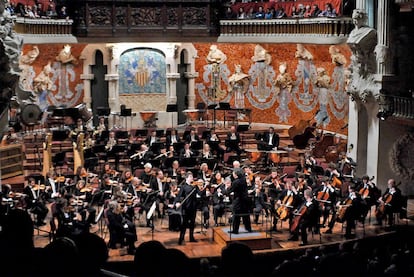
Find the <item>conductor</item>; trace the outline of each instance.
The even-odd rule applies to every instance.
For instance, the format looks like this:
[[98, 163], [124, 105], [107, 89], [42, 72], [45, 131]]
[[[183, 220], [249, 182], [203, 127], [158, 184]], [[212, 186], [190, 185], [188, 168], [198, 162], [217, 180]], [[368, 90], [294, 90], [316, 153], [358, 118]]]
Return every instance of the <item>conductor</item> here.
[[174, 205], [177, 209], [181, 208], [182, 212], [182, 223], [180, 229], [180, 235], [178, 243], [180, 246], [183, 243], [186, 230], [188, 227], [189, 231], [190, 242], [198, 242], [194, 237], [195, 220], [196, 216], [197, 201], [196, 194], [197, 186], [192, 186], [193, 180], [193, 175], [191, 172], [187, 172], [185, 176], [185, 182], [182, 186], [175, 200]]
[[243, 169], [239, 168], [234, 168], [233, 173], [234, 180], [231, 186], [228, 191], [228, 193], [234, 193], [233, 200], [233, 230], [229, 231], [230, 233], [237, 234], [239, 233], [240, 219], [243, 218], [243, 223], [245, 228], [248, 232], [252, 232], [249, 211], [249, 202], [247, 185]]

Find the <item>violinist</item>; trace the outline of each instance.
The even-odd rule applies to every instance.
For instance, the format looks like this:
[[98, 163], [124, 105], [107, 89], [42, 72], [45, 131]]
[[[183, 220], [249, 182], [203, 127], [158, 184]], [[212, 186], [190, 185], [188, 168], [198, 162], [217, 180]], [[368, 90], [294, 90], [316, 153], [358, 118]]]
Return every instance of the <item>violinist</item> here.
[[185, 235], [187, 229], [189, 229], [189, 234], [190, 242], [198, 242], [194, 237], [194, 233], [196, 213], [197, 200], [196, 196], [196, 192], [197, 188], [192, 185], [193, 181], [193, 175], [190, 171], [185, 174], [185, 183], [182, 185], [174, 203], [174, 207], [181, 208], [182, 212], [183, 220], [180, 229], [180, 234], [178, 244], [182, 245]]
[[175, 209], [173, 209], [173, 204], [178, 194], [180, 189], [178, 188], [177, 183], [174, 179], [170, 185], [168, 190], [166, 191], [165, 196], [165, 206], [169, 208], [167, 210], [169, 217], [168, 215], [169, 223], [169, 228], [167, 228], [171, 231], [178, 231], [180, 230], [181, 220], [181, 215], [177, 213]]
[[119, 243], [122, 246], [127, 246], [127, 253], [132, 256], [135, 252], [135, 243], [137, 239], [136, 227], [134, 223], [123, 215], [123, 211], [122, 208], [117, 201], [110, 201], [108, 205], [108, 209], [106, 214], [108, 221], [108, 228], [110, 233], [109, 248], [115, 249]]
[[334, 187], [332, 185], [332, 181], [327, 178], [325, 178], [321, 183], [320, 187], [316, 191], [316, 199], [319, 203], [319, 206], [321, 210], [323, 218], [322, 227], [325, 227], [326, 223], [328, 220], [330, 214], [332, 214], [331, 219], [328, 224], [329, 229], [324, 232], [327, 234], [331, 234], [335, 223], [336, 215], [336, 202], [337, 194]]
[[59, 184], [56, 179], [57, 176], [55, 171], [52, 168], [47, 174], [45, 179], [46, 193], [47, 196], [49, 201], [53, 201], [57, 198], [61, 196], [59, 185]]
[[115, 180], [115, 178], [119, 177], [119, 172], [114, 169], [113, 168], [109, 163], [106, 163], [105, 162], [103, 171], [102, 176], [108, 176], [112, 179], [110, 180]]
[[307, 235], [307, 230], [315, 226], [319, 223], [319, 213], [318, 204], [314, 198], [313, 199], [313, 194], [311, 189], [307, 189], [304, 193], [305, 200], [300, 207], [294, 213], [295, 216], [290, 230], [292, 234], [288, 240], [294, 241], [298, 240], [299, 233], [300, 231], [301, 241], [300, 246], [308, 244]]
[[283, 190], [284, 189], [283, 178], [280, 178], [276, 167], [271, 168], [271, 174], [264, 179], [263, 182], [264, 186], [267, 186], [267, 193], [270, 204], [270, 210], [273, 217], [273, 223], [271, 231], [277, 231], [277, 219], [275, 207], [275, 204], [280, 194]]
[[[199, 210], [202, 212], [203, 224], [204, 228], [209, 228], [209, 224], [210, 212], [209, 205], [211, 194], [211, 190], [210, 192], [211, 187], [209, 183], [209, 180], [198, 179], [194, 182], [197, 187], [196, 195], [197, 201], [197, 210]], [[207, 166], [206, 163], [205, 166]]]
[[155, 202], [156, 200], [156, 210], [158, 217], [158, 218], [162, 218], [165, 214], [166, 207], [164, 206], [165, 198], [165, 194], [169, 187], [171, 180], [171, 179], [166, 177], [161, 169], [156, 169], [155, 174], [156, 174], [154, 179], [153, 177], [150, 182], [150, 186], [153, 192], [157, 192], [156, 195]]
[[396, 184], [395, 179], [389, 179], [387, 182], [387, 188], [380, 198], [378, 200], [378, 204], [376, 212], [376, 217], [377, 223], [374, 225], [382, 225], [383, 219], [388, 219], [388, 225], [391, 226], [393, 225], [393, 213], [400, 212], [402, 205], [402, 195], [401, 191]]
[[254, 222], [257, 226], [260, 214], [263, 209], [266, 213], [266, 218], [268, 215], [268, 207], [266, 203], [267, 201], [267, 196], [264, 191], [261, 180], [260, 176], [256, 176], [254, 179], [254, 184], [253, 191], [251, 192], [253, 195], [253, 206]]
[[180, 168], [180, 164], [178, 160], [174, 160], [171, 164], [171, 167], [167, 168], [166, 170], [166, 174], [172, 179], [173, 179], [177, 180], [177, 184], [178, 184], [182, 181], [180, 180], [179, 180], [181, 175]]
[[218, 225], [218, 218], [224, 215], [225, 207], [226, 207], [225, 198], [227, 194], [227, 190], [228, 188], [231, 184], [230, 177], [229, 179], [228, 186], [226, 186], [224, 179], [221, 174], [220, 172], [216, 172], [215, 176], [214, 177], [214, 183], [211, 185], [215, 187], [215, 189], [212, 197], [213, 203], [213, 214], [215, 226], [216, 228]]
[[81, 233], [88, 232], [88, 228], [86, 228], [84, 224], [77, 219], [76, 206], [73, 201], [71, 203], [67, 198], [62, 197], [58, 199], [57, 198], [56, 203], [54, 216], [56, 217], [58, 222], [57, 226], [56, 235], [58, 237], [71, 237], [77, 234]]
[[82, 166], [78, 166], [75, 173], [74, 179], [74, 183], [76, 184], [81, 180], [82, 180], [86, 183], [88, 182], [88, 178], [89, 176], [88, 172], [86, 168]]
[[128, 186], [131, 183], [134, 176], [133, 177], [132, 173], [130, 169], [125, 169], [121, 175], [120, 180], [119, 178], [119, 183], [123, 184], [124, 187]]
[[26, 207], [30, 212], [36, 215], [36, 222], [33, 223], [37, 226], [43, 226], [47, 224], [44, 221], [48, 213], [48, 209], [44, 202], [43, 201], [40, 196], [40, 185], [36, 183], [35, 179], [33, 178], [29, 178], [29, 182], [27, 186], [25, 186], [24, 190]]
[[76, 207], [76, 211], [80, 214], [81, 218], [81, 222], [88, 227], [93, 224], [95, 224], [96, 209], [92, 205], [92, 188], [86, 184], [84, 180], [79, 180], [76, 184], [76, 188], [74, 192], [73, 197], [77, 200]]
[[274, 225], [277, 225], [277, 220], [279, 219], [283, 221], [289, 220], [289, 226], [291, 226], [293, 215], [292, 211], [296, 209], [298, 205], [302, 202], [295, 187], [292, 183], [293, 182], [289, 180], [285, 182], [285, 187], [279, 195], [275, 205], [276, 205], [276, 217]]
[[141, 176], [136, 176], [141, 180], [141, 184], [147, 187], [150, 187], [150, 183], [152, 178], [154, 177], [151, 163], [146, 163], [144, 166], [144, 171], [139, 175]]

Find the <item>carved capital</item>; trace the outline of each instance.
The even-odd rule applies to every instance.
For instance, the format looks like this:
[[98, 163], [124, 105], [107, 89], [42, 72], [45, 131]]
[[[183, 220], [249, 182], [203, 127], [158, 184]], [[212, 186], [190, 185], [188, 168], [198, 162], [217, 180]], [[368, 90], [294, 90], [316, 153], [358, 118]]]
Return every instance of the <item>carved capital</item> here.
[[167, 73], [166, 75], [167, 79], [178, 79], [180, 78], [180, 74], [178, 73]]
[[185, 72], [184, 74], [186, 78], [190, 79], [194, 79], [198, 77], [199, 77], [199, 73], [197, 72]]
[[106, 74], [105, 76], [105, 80], [108, 81], [115, 81], [119, 80], [119, 74]]
[[80, 77], [81, 80], [93, 80], [94, 78], [94, 74], [81, 74]]

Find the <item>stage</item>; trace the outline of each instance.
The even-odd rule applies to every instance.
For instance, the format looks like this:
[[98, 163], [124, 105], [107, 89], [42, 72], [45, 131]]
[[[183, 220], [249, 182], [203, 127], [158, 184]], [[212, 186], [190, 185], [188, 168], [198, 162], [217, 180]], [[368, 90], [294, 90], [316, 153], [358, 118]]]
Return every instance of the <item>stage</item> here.
[[[175, 248], [184, 252], [188, 257], [197, 259], [205, 257], [214, 258], [220, 258], [223, 247], [234, 241], [248, 244], [256, 254], [274, 252], [302, 249], [306, 247], [318, 247], [321, 245], [326, 245], [337, 244], [345, 241], [343, 227], [341, 223], [336, 223], [332, 234], [323, 234], [328, 228], [321, 228], [321, 234], [313, 234], [309, 233], [308, 238], [309, 243], [305, 246], [299, 246], [300, 241], [289, 241], [288, 222], [278, 223], [278, 232], [270, 232], [270, 219], [266, 218], [259, 220], [259, 224], [252, 224], [253, 233], [249, 233], [244, 230], [243, 224], [241, 224], [239, 235], [226, 233], [230, 228], [228, 223], [229, 215], [222, 219], [222, 226], [205, 229], [200, 222], [202, 221], [198, 212], [197, 219], [197, 225], [195, 231], [195, 237], [199, 242], [189, 242], [188, 231], [187, 231], [183, 245], [178, 245], [179, 232], [172, 231], [168, 230], [168, 217], [160, 218], [155, 219], [154, 230], [146, 226], [146, 221], [143, 215], [136, 220], [138, 239], [135, 245], [137, 248], [141, 243], [153, 240], [159, 240], [166, 248]], [[393, 233], [393, 229], [385, 226], [376, 226], [374, 218], [367, 218], [364, 226], [359, 223], [356, 228], [355, 236], [355, 240], [367, 238], [372, 238]], [[135, 256], [127, 255], [125, 249], [109, 249], [109, 257], [108, 262], [121, 262], [125, 261], [132, 262]], [[409, 199], [408, 210], [408, 219], [398, 219], [396, 223], [399, 227], [413, 226], [414, 206], [414, 201]], [[34, 242], [36, 247], [43, 247], [49, 243], [48, 233], [34, 230]], [[90, 232], [95, 233], [104, 239], [107, 243], [109, 239], [109, 233], [106, 226], [99, 223], [91, 227]], [[49, 231], [50, 227], [48, 225], [41, 227], [41, 230]], [[212, 226], [212, 219], [210, 219], [210, 226]]]

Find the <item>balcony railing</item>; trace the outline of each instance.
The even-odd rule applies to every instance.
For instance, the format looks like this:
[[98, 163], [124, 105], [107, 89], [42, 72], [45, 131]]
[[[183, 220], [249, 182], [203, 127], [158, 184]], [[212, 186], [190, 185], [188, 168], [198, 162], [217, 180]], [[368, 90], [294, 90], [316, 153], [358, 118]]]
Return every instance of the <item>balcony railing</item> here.
[[390, 113], [391, 116], [404, 119], [414, 119], [414, 98], [403, 97], [397, 96], [391, 96], [387, 95], [385, 97], [387, 105], [387, 109]]
[[333, 18], [317, 17], [319, 18], [297, 19], [283, 19], [261, 20], [220, 20], [220, 26], [221, 32], [219, 40], [223, 42], [228, 41], [248, 41], [255, 37], [257, 41], [263, 40], [268, 43], [279, 39], [287, 42], [309, 42], [309, 38], [318, 38], [311, 43], [340, 43], [344, 42], [353, 28], [352, 19], [348, 17], [339, 17]]
[[72, 28], [73, 20], [69, 19], [68, 20], [64, 19], [33, 19], [22, 17], [17, 17], [15, 24], [15, 28], [14, 26], [16, 32], [21, 34], [42, 35], [61, 36], [68, 35], [72, 35]]

